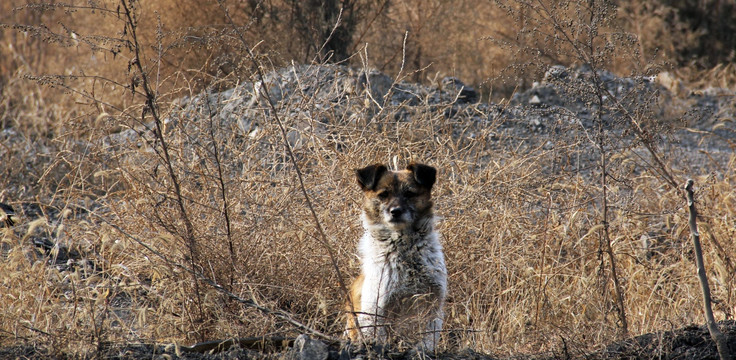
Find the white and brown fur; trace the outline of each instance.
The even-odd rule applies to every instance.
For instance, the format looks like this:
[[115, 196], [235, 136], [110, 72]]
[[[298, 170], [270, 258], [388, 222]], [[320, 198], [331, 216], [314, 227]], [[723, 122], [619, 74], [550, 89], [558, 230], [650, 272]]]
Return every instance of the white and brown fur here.
[[443, 323], [443, 310], [447, 289], [447, 274], [444, 257], [438, 234], [435, 230], [431, 191], [436, 179], [436, 170], [430, 166], [412, 163], [405, 170], [392, 171], [379, 164], [366, 167], [356, 171], [358, 182], [364, 193], [362, 221], [365, 232], [357, 245], [361, 261], [361, 273], [352, 284], [350, 298], [346, 308], [357, 316], [348, 315], [346, 333], [353, 340], [363, 339], [381, 341], [409, 341], [426, 350], [433, 350], [439, 338]]

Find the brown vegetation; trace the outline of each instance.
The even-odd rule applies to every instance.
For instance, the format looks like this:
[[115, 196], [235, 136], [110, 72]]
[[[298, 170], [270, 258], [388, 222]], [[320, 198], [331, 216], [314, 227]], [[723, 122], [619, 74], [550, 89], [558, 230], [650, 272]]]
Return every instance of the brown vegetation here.
[[[321, 63], [331, 55], [321, 46], [332, 29], [332, 14], [301, 19], [298, 2], [87, 2], [77, 5], [30, 5], [2, 2], [0, 73], [0, 200], [14, 206], [22, 224], [0, 230], [0, 345], [39, 344], [57, 353], [87, 354], [116, 342], [192, 343], [211, 339], [273, 334], [291, 336], [304, 331], [296, 323], [336, 338], [342, 333], [343, 282], [358, 269], [353, 249], [360, 234], [360, 195], [352, 171], [369, 163], [424, 161], [439, 169], [436, 200], [450, 283], [443, 349], [465, 348], [501, 354], [533, 353], [562, 347], [588, 350], [619, 337], [703, 322], [698, 281], [688, 237], [687, 214], [678, 181], [696, 178], [705, 262], [709, 266], [716, 318], [732, 319], [736, 303], [735, 260], [736, 168], [733, 157], [711, 174], [693, 174], [702, 164], [660, 153], [656, 139], [673, 131], [687, 117], [685, 103], [648, 97], [635, 112], [605, 124], [607, 113], [622, 114], [626, 106], [608, 103], [601, 82], [590, 88], [570, 82], [571, 93], [586, 97], [598, 126], [588, 133], [573, 125], [553, 124], [564, 136], [540, 144], [503, 137], [504, 120], [475, 103], [461, 110], [484, 121], [469, 122], [453, 116], [453, 101], [433, 105], [420, 94], [418, 104], [385, 102], [357, 89], [324, 88], [336, 100], [327, 107], [305, 86], [271, 107], [249, 84], [259, 79], [256, 69], [267, 72], [292, 63]], [[617, 7], [603, 1], [593, 10], [584, 2], [521, 2], [355, 1], [350, 14], [356, 22], [346, 65], [382, 70], [398, 78], [438, 85], [445, 74], [459, 77], [482, 89], [484, 99], [510, 97], [513, 89], [540, 79], [549, 64], [586, 65], [630, 75], [650, 75], [668, 67], [690, 86], [733, 86], [734, 66], [716, 64], [730, 59], [692, 49], [704, 38], [674, 3], [629, 1]], [[588, 169], [566, 167], [589, 148], [597, 152]], [[253, 99], [253, 107], [233, 109], [223, 116], [222, 107], [235, 98]], [[233, 98], [222, 98], [222, 91], [237, 86]], [[713, 38], [727, 45], [734, 40], [724, 35]], [[669, 27], [696, 30], [679, 32], [662, 29]], [[710, 131], [701, 141], [717, 141]], [[725, 29], [735, 22], [715, 22]]]

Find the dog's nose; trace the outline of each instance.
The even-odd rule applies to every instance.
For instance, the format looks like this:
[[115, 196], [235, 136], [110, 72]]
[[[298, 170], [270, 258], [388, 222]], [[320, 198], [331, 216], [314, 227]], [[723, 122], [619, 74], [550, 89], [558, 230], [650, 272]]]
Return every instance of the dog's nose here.
[[403, 209], [400, 207], [392, 207], [391, 209], [390, 207], [390, 212], [393, 218], [399, 218], [403, 213]]

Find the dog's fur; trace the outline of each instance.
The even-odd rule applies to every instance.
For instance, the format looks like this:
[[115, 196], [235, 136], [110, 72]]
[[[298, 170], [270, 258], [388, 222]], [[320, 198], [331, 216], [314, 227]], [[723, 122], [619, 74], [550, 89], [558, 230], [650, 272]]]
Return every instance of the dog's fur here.
[[436, 179], [436, 170], [430, 166], [412, 163], [403, 171], [389, 171], [385, 165], [372, 165], [356, 171], [358, 182], [364, 193], [362, 221], [365, 232], [359, 242], [358, 249], [362, 264], [360, 276], [352, 283], [347, 309], [357, 315], [348, 314], [346, 333], [353, 340], [363, 339], [380, 341], [399, 340], [415, 342], [425, 350], [435, 349], [443, 323], [443, 309], [447, 288], [447, 274], [444, 257], [438, 234], [434, 229], [434, 217], [432, 209], [431, 191]]

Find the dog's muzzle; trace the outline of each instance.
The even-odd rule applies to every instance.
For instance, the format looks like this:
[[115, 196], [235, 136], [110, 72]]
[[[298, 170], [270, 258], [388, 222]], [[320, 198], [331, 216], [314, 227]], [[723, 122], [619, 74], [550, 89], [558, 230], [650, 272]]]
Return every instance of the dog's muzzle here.
[[386, 221], [395, 224], [399, 224], [408, 223], [412, 221], [410, 211], [404, 207], [399, 206], [395, 206], [389, 208], [387, 212]]

